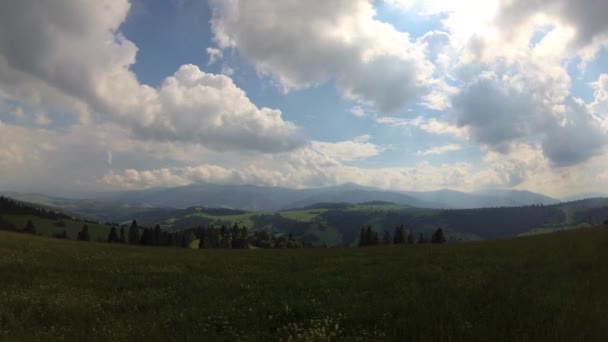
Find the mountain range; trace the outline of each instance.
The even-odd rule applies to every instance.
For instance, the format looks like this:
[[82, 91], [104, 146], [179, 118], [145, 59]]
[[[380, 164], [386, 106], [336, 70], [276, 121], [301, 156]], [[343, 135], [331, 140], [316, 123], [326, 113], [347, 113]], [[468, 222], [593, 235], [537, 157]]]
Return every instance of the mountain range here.
[[83, 194], [82, 198], [61, 198], [39, 194], [3, 193], [13, 198], [59, 208], [77, 214], [106, 219], [116, 215], [128, 215], [133, 212], [148, 211], [157, 208], [169, 208], [182, 209], [196, 206], [211, 208], [228, 208], [269, 212], [306, 207], [319, 203], [361, 203], [377, 201], [388, 202], [420, 208], [445, 209], [463, 209], [491, 207], [511, 207], [542, 204], [546, 205], [560, 203], [558, 199], [527, 191], [509, 190], [489, 190], [474, 192], [465, 192], [450, 190], [443, 190], [423, 192], [403, 191], [389, 191], [350, 183], [331, 187], [301, 189], [248, 185], [234, 185], [200, 184], [177, 187]]

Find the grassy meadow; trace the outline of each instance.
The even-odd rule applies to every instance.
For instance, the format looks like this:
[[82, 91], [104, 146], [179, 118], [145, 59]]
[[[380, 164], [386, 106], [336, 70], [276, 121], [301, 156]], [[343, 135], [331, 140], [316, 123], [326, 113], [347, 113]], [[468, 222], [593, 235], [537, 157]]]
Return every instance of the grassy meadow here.
[[442, 245], [424, 245], [339, 249], [261, 250], [198, 250], [138, 247], [59, 240], [0, 231], [0, 341], [49, 340], [84, 341], [398, 341], [605, 341], [608, 334], [606, 319], [608, 315], [608, 228], [602, 227], [494, 242], [476, 242]]
[[[82, 230], [84, 223], [88, 226], [90, 236], [92, 241], [107, 241], [111, 226], [100, 224], [76, 221], [72, 220], [54, 220], [28, 215], [9, 215], [3, 214], [1, 216], [17, 228], [21, 230], [25, 227], [27, 221], [31, 219], [36, 229], [36, 234], [45, 237], [52, 237], [53, 234], [60, 233], [64, 231], [67, 233], [69, 239], [75, 240], [78, 236], [78, 232]], [[64, 226], [56, 226], [59, 221], [63, 222]]]

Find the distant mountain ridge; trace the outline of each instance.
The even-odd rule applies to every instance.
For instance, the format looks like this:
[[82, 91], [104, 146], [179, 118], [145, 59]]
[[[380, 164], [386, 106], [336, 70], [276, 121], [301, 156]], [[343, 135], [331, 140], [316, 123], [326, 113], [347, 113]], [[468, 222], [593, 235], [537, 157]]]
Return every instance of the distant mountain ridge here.
[[546, 205], [559, 203], [559, 200], [533, 192], [512, 190], [488, 190], [469, 193], [447, 189], [427, 192], [401, 191], [390, 191], [350, 183], [341, 185], [319, 188], [296, 189], [249, 185], [234, 185], [200, 184], [169, 188], [160, 188], [99, 193], [92, 193], [78, 199], [60, 198], [34, 194], [8, 193], [14, 198], [35, 202], [66, 209], [70, 211], [100, 217], [109, 212], [120, 212], [126, 214], [163, 208], [183, 209], [197, 206], [211, 208], [225, 208], [271, 212], [287, 209], [302, 208], [321, 203], [348, 203], [387, 202], [421, 208], [444, 209], [465, 209], [491, 207], [511, 207], [541, 204]]

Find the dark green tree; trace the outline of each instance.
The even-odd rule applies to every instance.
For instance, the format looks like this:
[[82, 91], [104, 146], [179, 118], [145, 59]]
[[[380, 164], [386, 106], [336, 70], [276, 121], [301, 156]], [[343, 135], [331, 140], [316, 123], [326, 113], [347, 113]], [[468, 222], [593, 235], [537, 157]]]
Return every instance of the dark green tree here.
[[90, 241], [90, 237], [87, 224], [84, 224], [81, 231], [79, 233], [78, 231], [77, 240], [82, 241]]
[[404, 229], [403, 225], [395, 227], [395, 231], [394, 233], [393, 240], [394, 244], [402, 244], [405, 242]]
[[120, 230], [120, 234], [119, 241], [121, 243], [126, 243], [126, 238], [124, 226], [121, 226]]
[[374, 232], [371, 227], [372, 226], [368, 226], [365, 233], [365, 246], [373, 245], [374, 237]]
[[108, 242], [113, 243], [119, 242], [119, 239], [116, 227], [112, 226], [114, 227], [111, 227], [108, 237]]
[[153, 245], [153, 232], [151, 229], [147, 229], [147, 227], [145, 230], [144, 228], [140, 238], [139, 244], [146, 246]]
[[156, 246], [158, 246], [162, 245], [162, 231], [160, 225], [157, 224], [154, 229], [153, 235], [152, 238], [152, 244]]
[[131, 244], [137, 244], [140, 242], [139, 235], [139, 229], [136, 220], [133, 220], [131, 225], [129, 229], [128, 243]]
[[241, 248], [246, 249], [250, 248], [249, 247], [249, 236], [247, 228], [243, 226], [241, 229], [240, 237], [242, 242], [242, 244]]
[[205, 245], [206, 241], [205, 240], [207, 237], [207, 228], [205, 227], [201, 227], [200, 231], [199, 229], [198, 240], [198, 248], [201, 249], [208, 247]]
[[28, 219], [28, 220], [23, 230], [23, 232], [31, 234], [36, 234], [36, 229], [31, 219]]
[[391, 239], [390, 234], [389, 232], [385, 230], [383, 233], [382, 240], [382, 244], [387, 245], [389, 245], [391, 243]]
[[235, 223], [232, 227], [230, 233], [231, 237], [230, 242], [230, 247], [234, 249], [238, 249], [241, 248], [242, 242], [240, 236], [240, 231], [239, 227], [237, 223]]
[[426, 242], [424, 237], [422, 233], [420, 233], [419, 236], [418, 240], [418, 244], [424, 244]]
[[220, 230], [221, 246], [223, 248], [230, 248], [231, 246], [231, 239], [230, 232], [226, 226], [224, 225], [223, 225]]
[[415, 242], [414, 234], [413, 231], [410, 230], [408, 235], [408, 239], [407, 239], [409, 244], [414, 244]]
[[372, 245], [378, 245], [379, 243], [379, 238], [378, 233], [374, 231], [372, 237]]
[[366, 231], [364, 227], [361, 227], [360, 232], [360, 234], [358, 246], [361, 247], [365, 246], [367, 245], [366, 240]]
[[433, 234], [431, 242], [437, 244], [442, 244], [446, 242], [447, 240], [443, 231], [442, 228], [439, 227]]

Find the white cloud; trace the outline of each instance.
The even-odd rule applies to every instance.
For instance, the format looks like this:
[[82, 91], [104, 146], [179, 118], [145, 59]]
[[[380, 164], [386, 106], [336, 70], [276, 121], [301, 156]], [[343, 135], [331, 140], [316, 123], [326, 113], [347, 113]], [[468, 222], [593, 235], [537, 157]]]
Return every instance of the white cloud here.
[[217, 61], [223, 58], [223, 52], [220, 50], [216, 48], [207, 48], [206, 51], [208, 55], [208, 66], [215, 64]]
[[321, 142], [316, 141], [312, 143], [311, 148], [317, 152], [326, 156], [331, 159], [341, 162], [348, 162], [371, 157], [379, 155], [384, 151], [383, 147], [370, 143], [370, 136], [365, 135], [356, 138], [350, 141], [345, 141], [333, 143]]
[[462, 149], [461, 145], [455, 144], [447, 144], [449, 145], [438, 146], [425, 150], [421, 150], [417, 152], [417, 155], [422, 156], [439, 155], [450, 152], [458, 151]]
[[439, 135], [449, 135], [457, 138], [464, 139], [468, 138], [469, 132], [466, 127], [459, 127], [448, 122], [436, 119], [429, 119], [431, 120], [420, 121], [417, 126], [422, 130], [428, 133]]
[[591, 110], [597, 114], [601, 115], [604, 119], [608, 119], [608, 74], [600, 74], [598, 81], [592, 83], [592, 87], [594, 90], [594, 100], [591, 105]]
[[[0, 15], [0, 94], [5, 93], [11, 100], [27, 104], [47, 114], [52, 111], [79, 113], [84, 120], [92, 116], [96, 122], [114, 122], [130, 128], [135, 136], [145, 139], [184, 141], [220, 150], [239, 149], [274, 152], [302, 147], [305, 142], [298, 134], [294, 124], [283, 120], [280, 111], [255, 106], [228, 76], [204, 73], [194, 65], [184, 65], [157, 89], [139, 83], [130, 68], [135, 62], [137, 47], [118, 31], [130, 7], [128, 0], [104, 1], [59, 0], [51, 3], [32, 0], [22, 0], [6, 8]], [[47, 123], [41, 113], [37, 121], [41, 124]], [[213, 56], [219, 57], [216, 50], [210, 50]]]
[[383, 112], [395, 111], [427, 92], [434, 68], [426, 59], [426, 52], [423, 46], [412, 41], [407, 33], [398, 31], [392, 25], [375, 20], [376, 14], [372, 3], [367, 0], [303, 1], [237, 0], [230, 1], [210, 0], [213, 11], [212, 28], [219, 47], [223, 49], [235, 48], [253, 64], [260, 74], [270, 76], [279, 83], [285, 92], [317, 85], [333, 80], [346, 98], [373, 105]]
[[44, 113], [39, 113], [35, 115], [35, 124], [39, 126], [48, 126], [52, 122], [50, 118]]
[[364, 117], [366, 116], [366, 112], [364, 108], [363, 107], [358, 105], [359, 106], [356, 106], [352, 107], [350, 111], [352, 115], [353, 115], [356, 117]]

